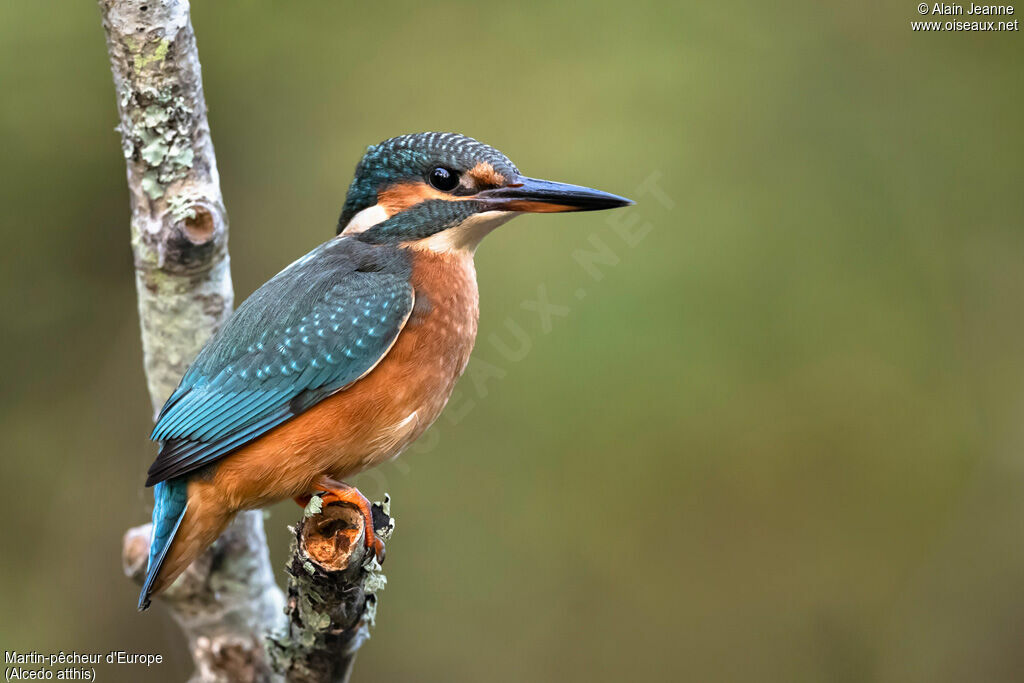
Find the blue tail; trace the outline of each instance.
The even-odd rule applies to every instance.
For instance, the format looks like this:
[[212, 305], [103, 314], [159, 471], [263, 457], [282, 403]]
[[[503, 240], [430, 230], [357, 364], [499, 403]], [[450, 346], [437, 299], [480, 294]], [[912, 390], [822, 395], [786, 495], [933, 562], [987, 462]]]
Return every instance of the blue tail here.
[[141, 612], [149, 607], [152, 588], [168, 550], [184, 517], [187, 506], [187, 480], [183, 477], [157, 483], [154, 488], [155, 502], [152, 519], [152, 533], [146, 579], [139, 598], [138, 608]]

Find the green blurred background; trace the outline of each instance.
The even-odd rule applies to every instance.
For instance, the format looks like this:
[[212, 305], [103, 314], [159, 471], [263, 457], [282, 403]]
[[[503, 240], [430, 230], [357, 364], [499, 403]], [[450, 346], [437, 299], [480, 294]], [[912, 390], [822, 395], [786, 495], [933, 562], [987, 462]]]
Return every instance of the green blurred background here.
[[[468, 382], [420, 446], [358, 481], [370, 497], [390, 491], [398, 523], [374, 636], [358, 656], [357, 681], [1011, 681], [1024, 677], [1024, 196], [1021, 34], [912, 33], [916, 3], [733, 2], [716, 3], [436, 3], [385, 7], [372, 3], [199, 2], [192, 8], [230, 227], [237, 300], [331, 234], [353, 168], [366, 145], [405, 131], [456, 130], [494, 144], [531, 175], [590, 185], [639, 199], [629, 213], [526, 217], [488, 237], [477, 256], [482, 302], [480, 336], [470, 372], [502, 377]], [[135, 613], [136, 588], [120, 575], [120, 533], [149, 516], [143, 475], [152, 457], [128, 237], [128, 209], [114, 98], [98, 11], [92, 2], [9, 2], [0, 4], [2, 319], [0, 642], [4, 649], [161, 652], [172, 662], [148, 671], [103, 668], [101, 681], [182, 681], [190, 670], [180, 633], [164, 610]], [[282, 567], [294, 505], [274, 508], [269, 523], [275, 566]], [[615, 255], [596, 280], [575, 253], [602, 246]], [[562, 308], [546, 328], [531, 305], [540, 292]]]

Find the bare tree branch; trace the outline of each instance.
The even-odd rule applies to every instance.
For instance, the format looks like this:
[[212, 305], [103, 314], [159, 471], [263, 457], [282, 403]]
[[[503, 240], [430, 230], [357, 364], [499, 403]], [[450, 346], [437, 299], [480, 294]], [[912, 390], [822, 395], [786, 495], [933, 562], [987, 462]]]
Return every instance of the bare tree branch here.
[[[186, 0], [103, 0], [99, 1], [114, 81], [131, 204], [131, 230], [146, 375], [154, 411], [158, 410], [204, 343], [231, 314], [233, 298], [227, 247], [228, 226], [206, 114], [198, 55]], [[283, 596], [273, 580], [260, 512], [241, 513], [217, 543], [162, 597], [187, 636], [196, 665], [197, 681], [255, 681], [272, 679], [264, 648], [263, 634], [282, 624]], [[125, 571], [134, 576], [144, 571], [149, 539], [149, 525], [130, 530], [124, 538]]]
[[[146, 373], [154, 413], [159, 410], [205, 342], [231, 314], [233, 298], [227, 246], [228, 227], [208, 124], [197, 50], [187, 0], [99, 0], [116, 91], [131, 206], [131, 230]], [[283, 597], [273, 580], [261, 512], [242, 512], [214, 545], [160, 596], [187, 636], [196, 668], [194, 682], [279, 681], [267, 658], [264, 638], [268, 636], [274, 668], [292, 682], [347, 681], [358, 648], [367, 638], [375, 615], [376, 593], [386, 582], [372, 553], [366, 552], [364, 521], [355, 509], [339, 504], [323, 510], [309, 508], [294, 533], [286, 619]], [[145, 575], [151, 526], [130, 528], [123, 539], [124, 572], [141, 584]], [[374, 507], [376, 526], [386, 540], [393, 527], [386, 502]]]
[[[356, 507], [343, 504], [332, 504], [321, 510], [319, 497], [313, 497], [302, 521], [292, 529], [294, 534], [290, 561], [287, 570], [289, 574], [287, 606], [288, 630], [286, 635], [271, 639], [270, 654], [276, 669], [286, 675], [287, 680], [296, 683], [331, 683], [348, 681], [358, 649], [369, 636], [376, 614], [376, 593], [387, 584], [373, 551], [366, 548], [364, 520]], [[373, 505], [374, 527], [383, 540], [389, 540], [395, 523], [390, 516], [390, 501], [386, 495], [383, 503]]]
[[[192, 681], [206, 683], [256, 682], [281, 680], [273, 674], [265, 655], [265, 637], [268, 632], [281, 630], [283, 597], [275, 582], [268, 555], [261, 513], [256, 511], [239, 516], [215, 544], [189, 567], [158, 599], [166, 605], [186, 635], [196, 668]], [[129, 529], [124, 538], [122, 559], [125, 573], [140, 586], [144, 580], [152, 526], [147, 524]]]

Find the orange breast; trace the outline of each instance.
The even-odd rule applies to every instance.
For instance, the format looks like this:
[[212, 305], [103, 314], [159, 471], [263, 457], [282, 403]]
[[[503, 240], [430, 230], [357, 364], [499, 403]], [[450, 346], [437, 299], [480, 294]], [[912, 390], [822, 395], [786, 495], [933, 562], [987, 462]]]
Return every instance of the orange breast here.
[[224, 459], [208, 479], [195, 483], [220, 498], [228, 509], [256, 508], [274, 501], [309, 493], [314, 479], [323, 474], [339, 480], [393, 457], [419, 436], [438, 417], [468, 361], [476, 337], [478, 313], [478, 291], [471, 253], [442, 254], [412, 249], [415, 302], [413, 312], [390, 351], [373, 370], [357, 382]]

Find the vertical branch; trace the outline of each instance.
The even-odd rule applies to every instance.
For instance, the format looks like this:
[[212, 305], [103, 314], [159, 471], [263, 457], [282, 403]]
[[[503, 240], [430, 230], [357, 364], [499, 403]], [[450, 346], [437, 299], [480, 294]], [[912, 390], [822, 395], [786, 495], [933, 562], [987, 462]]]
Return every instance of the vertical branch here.
[[[198, 57], [187, 0], [99, 0], [114, 82], [131, 205], [131, 232], [146, 375], [154, 412], [164, 403], [201, 347], [231, 313], [233, 300], [227, 246], [228, 226], [207, 119]], [[164, 600], [188, 638], [197, 669], [196, 678], [203, 681], [251, 681], [272, 679], [263, 644], [263, 635], [281, 624], [283, 597], [273, 580], [260, 512], [241, 513], [218, 542], [165, 593]], [[126, 574], [137, 577], [144, 574], [149, 537], [148, 526], [130, 530], [125, 536], [123, 557]]]
[[[187, 0], [99, 0], [115, 87], [131, 205], [131, 232], [146, 375], [154, 412], [158, 411], [204, 343], [231, 314], [233, 298], [227, 246], [228, 227], [208, 124], [197, 50]], [[273, 579], [260, 512], [242, 512], [214, 545], [160, 596], [184, 631], [196, 666], [195, 681], [278, 681], [265, 654], [264, 636], [277, 632], [270, 645], [274, 667], [290, 681], [334, 681], [348, 678], [358, 648], [367, 639], [375, 615], [376, 593], [386, 581], [371, 553], [366, 557], [364, 520], [351, 508], [332, 506], [323, 511], [310, 509], [297, 527], [290, 568], [287, 617], [283, 616], [284, 598]], [[151, 526], [131, 528], [124, 537], [123, 562], [125, 573], [141, 584], [145, 575]], [[393, 526], [385, 504], [374, 508], [381, 534], [387, 539]]]
[[233, 298], [227, 247], [228, 227], [206, 114], [199, 63], [187, 0], [100, 0], [114, 80], [131, 207], [131, 231], [146, 374], [154, 412], [162, 405], [206, 340], [231, 315]]

